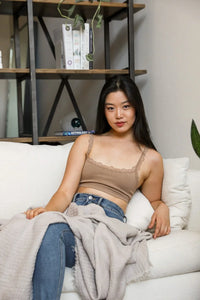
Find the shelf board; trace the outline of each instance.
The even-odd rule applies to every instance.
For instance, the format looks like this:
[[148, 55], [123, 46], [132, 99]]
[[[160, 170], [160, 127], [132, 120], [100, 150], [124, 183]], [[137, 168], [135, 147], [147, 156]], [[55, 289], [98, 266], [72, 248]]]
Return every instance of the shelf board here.
[[[77, 136], [46, 136], [44, 137], [39, 137], [39, 143], [48, 143], [65, 142], [74, 142], [72, 141], [76, 140]], [[27, 143], [32, 143], [32, 137], [13, 137], [11, 138], [0, 138], [0, 142], [10, 142]]]
[[0, 69], [0, 79], [18, 79], [16, 78], [22, 79], [22, 80], [27, 78], [30, 77], [29, 70], [30, 69], [22, 68], [2, 68], [4, 69]]
[[[100, 69], [82, 70], [78, 70], [56, 69], [36, 69], [36, 78], [39, 79], [58, 79], [62, 78], [73, 79], [90, 79], [88, 80], [95, 79], [105, 79], [106, 76], [121, 75], [128, 75], [130, 70], [126, 69], [121, 70], [119, 69]], [[15, 68], [11, 69], [7, 68], [3, 68], [5, 69], [0, 69], [0, 79], [21, 79], [21, 80], [25, 79], [30, 78], [29, 69], [19, 69]], [[136, 76], [143, 75], [147, 73], [147, 71], [145, 70], [136, 70], [135, 73]]]
[[[61, 17], [57, 10], [57, 6], [60, 0], [33, 0], [33, 12], [34, 16], [47, 17]], [[104, 17], [104, 18], [108, 18], [112, 17], [116, 20], [121, 20], [127, 16], [127, 3], [101, 2], [101, 11]], [[86, 1], [75, 3], [75, 0], [65, 0], [60, 8], [65, 9], [69, 9], [70, 6], [76, 3], [76, 9], [75, 10], [74, 14], [82, 12], [81, 13], [84, 19], [91, 19], [96, 9], [99, 4], [100, 3], [96, 1], [92, 2]], [[0, 14], [12, 14], [27, 15], [27, 9], [26, 4], [27, 0], [0, 0]], [[145, 8], [145, 4], [134, 4], [134, 11], [135, 13]]]

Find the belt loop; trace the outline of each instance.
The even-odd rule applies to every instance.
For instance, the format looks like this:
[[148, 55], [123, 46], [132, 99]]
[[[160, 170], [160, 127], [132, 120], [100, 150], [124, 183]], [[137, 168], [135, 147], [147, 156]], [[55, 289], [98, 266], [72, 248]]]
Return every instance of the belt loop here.
[[124, 223], [127, 223], [127, 217], [124, 215], [123, 219]]
[[98, 205], [100, 206], [103, 199], [102, 197], [100, 198], [99, 199], [97, 202]]
[[74, 193], [74, 196], [72, 200], [72, 202], [75, 202], [76, 200], [76, 198], [78, 194], [77, 192], [75, 195]]

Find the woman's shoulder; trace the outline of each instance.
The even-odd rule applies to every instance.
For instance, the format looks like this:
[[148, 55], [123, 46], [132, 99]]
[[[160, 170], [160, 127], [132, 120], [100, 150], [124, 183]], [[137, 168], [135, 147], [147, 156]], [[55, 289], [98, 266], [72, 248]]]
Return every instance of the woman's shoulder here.
[[91, 138], [92, 134], [83, 134], [77, 137], [75, 142], [78, 143], [88, 143], [89, 139]]
[[[158, 176], [162, 176], [163, 172], [163, 160], [161, 154], [155, 150], [151, 148], [147, 148], [146, 151], [144, 161], [142, 165], [141, 172], [142, 170], [143, 179], [147, 180], [151, 175], [158, 177]], [[160, 174], [162, 175], [159, 175]]]
[[73, 145], [73, 148], [78, 150], [80, 151], [87, 152], [89, 144], [90, 138], [91, 140], [91, 135], [89, 134], [84, 134], [79, 136], [78, 136], [75, 141]]
[[146, 155], [146, 159], [150, 166], [154, 166], [155, 168], [156, 164], [158, 167], [158, 165], [162, 166], [163, 164], [163, 159], [160, 153], [157, 151], [151, 148], [147, 148]]

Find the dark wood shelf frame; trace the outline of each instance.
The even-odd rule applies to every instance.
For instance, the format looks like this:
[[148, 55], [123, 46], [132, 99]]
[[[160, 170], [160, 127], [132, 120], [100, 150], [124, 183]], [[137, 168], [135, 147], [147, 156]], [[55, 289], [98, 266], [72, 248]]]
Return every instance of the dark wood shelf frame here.
[[[18, 112], [19, 138], [14, 138], [15, 141], [25, 141], [23, 135], [23, 124], [22, 95], [21, 84], [23, 80], [30, 79], [31, 85], [32, 113], [32, 144], [38, 144], [42, 138], [38, 136], [38, 122], [37, 111], [36, 88], [36, 80], [43, 79], [61, 79], [61, 83], [52, 107], [44, 130], [43, 135], [47, 135], [48, 131], [64, 86], [66, 87], [75, 110], [76, 114], [80, 118], [83, 130], [87, 129], [85, 125], [72, 90], [68, 81], [70, 79], [85, 79], [94, 80], [101, 79], [105, 80], [110, 76], [117, 74], [124, 74], [129, 75], [133, 80], [136, 76], [146, 74], [147, 70], [135, 70], [134, 53], [134, 13], [146, 8], [144, 4], [134, 4], [134, 0], [129, 0], [123, 3], [101, 2], [101, 10], [104, 20], [105, 69], [79, 70], [51, 69], [35, 69], [34, 33], [33, 20], [33, 16], [37, 17], [44, 32], [53, 54], [55, 57], [55, 51], [53, 43], [43, 20], [43, 17], [60, 17], [57, 8], [59, 0], [1, 0], [0, 5], [0, 14], [12, 14], [14, 19], [14, 29], [15, 51], [16, 69], [0, 69], [0, 79], [16, 79], [17, 84]], [[128, 39], [128, 68], [121, 70], [110, 69], [110, 50], [109, 25], [112, 20], [121, 20], [127, 17]], [[28, 21], [29, 43], [30, 69], [20, 69], [19, 35], [18, 18], [22, 15], [27, 16]], [[62, 9], [68, 9], [71, 5], [76, 4], [76, 8], [75, 13], [81, 13], [85, 19], [90, 19], [93, 15], [99, 3], [87, 1], [75, 3], [75, 0], [65, 0], [62, 5]], [[45, 140], [53, 139], [49, 137], [45, 137]], [[65, 141], [66, 137], [62, 137]], [[67, 140], [71, 138], [67, 137]], [[58, 137], [53, 138], [58, 139]]]
[[[33, 16], [42, 17], [54, 17], [59, 18], [60, 16], [59, 11], [58, 13], [57, 6], [60, 0], [33, 0]], [[127, 11], [128, 5], [126, 2], [122, 3], [106, 2], [101, 2], [101, 11], [105, 19], [106, 18], [111, 18], [114, 20], [121, 20], [127, 17]], [[96, 1], [92, 2], [89, 1], [79, 2], [77, 4], [75, 0], [65, 0], [62, 4], [62, 9], [69, 9], [70, 6], [76, 4], [76, 9], [74, 13], [81, 13], [84, 19], [91, 19], [96, 9], [99, 4], [100, 3]], [[2, 0], [0, 3], [0, 14], [20, 15], [27, 16], [27, 9], [26, 5], [28, 0]], [[133, 4], [134, 13], [135, 13], [145, 8], [145, 4]], [[72, 19], [74, 16], [72, 14]]]
[[[36, 79], [58, 79], [62, 78], [73, 79], [88, 79], [90, 80], [105, 79], [106, 76], [121, 75], [129, 75], [129, 70], [127, 69], [122, 70], [120, 69], [102, 69], [80, 70], [76, 70], [56, 69], [36, 69]], [[20, 69], [13, 68], [15, 69], [3, 68], [5, 69], [0, 69], [0, 79], [20, 79], [21, 81], [26, 79], [30, 79], [30, 71], [28, 68], [24, 69]], [[145, 70], [135, 70], [135, 76], [138, 76], [146, 74], [148, 72]]]
[[[77, 136], [45, 136], [41, 137], [38, 137], [38, 142], [41, 143], [49, 143], [64, 142], [68, 142], [68, 143], [76, 140]], [[12, 137], [8, 138], [2, 138], [1, 137], [0, 142], [13, 142], [24, 143], [28, 143], [33, 144], [33, 138], [31, 137]]]

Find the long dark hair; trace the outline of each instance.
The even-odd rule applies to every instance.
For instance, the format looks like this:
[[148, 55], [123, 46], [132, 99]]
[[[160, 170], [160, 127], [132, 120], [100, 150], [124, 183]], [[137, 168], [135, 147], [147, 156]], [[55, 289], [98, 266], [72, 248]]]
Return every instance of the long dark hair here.
[[106, 98], [109, 93], [115, 92], [120, 90], [124, 92], [128, 100], [135, 109], [136, 115], [135, 121], [133, 127], [133, 135], [136, 141], [137, 142], [148, 147], [156, 150], [156, 149], [152, 141], [150, 136], [150, 132], [149, 128], [145, 114], [143, 103], [140, 93], [134, 81], [127, 76], [122, 75], [118, 75], [109, 79], [104, 85], [100, 93], [97, 111], [96, 125], [95, 134], [101, 134], [107, 132], [111, 129], [109, 125], [105, 116], [105, 104]]

